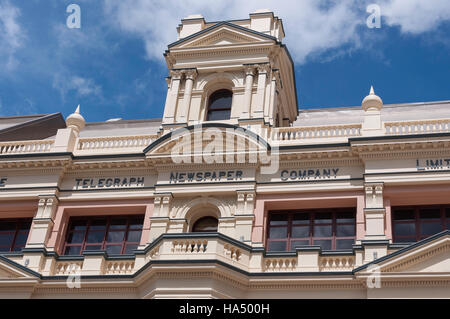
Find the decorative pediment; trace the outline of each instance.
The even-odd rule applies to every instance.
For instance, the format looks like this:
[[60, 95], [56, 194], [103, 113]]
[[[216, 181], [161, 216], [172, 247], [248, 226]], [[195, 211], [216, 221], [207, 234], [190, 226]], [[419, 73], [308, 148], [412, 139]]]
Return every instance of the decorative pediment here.
[[238, 44], [244, 44], [270, 42], [276, 42], [275, 38], [240, 26], [229, 23], [221, 23], [201, 31], [191, 36], [176, 42], [169, 46], [171, 49], [194, 48], [204, 47], [219, 46]]
[[217, 158], [222, 157], [222, 163], [229, 163], [230, 156], [234, 156], [234, 163], [245, 158], [244, 163], [248, 163], [250, 154], [259, 154], [254, 157], [257, 157], [261, 154], [270, 152], [270, 146], [265, 140], [255, 133], [241, 127], [225, 124], [204, 124], [184, 128], [180, 128], [163, 136], [147, 147], [144, 151], [147, 158], [157, 159], [158, 158], [164, 158], [169, 161], [173, 161], [173, 157], [189, 157], [192, 159], [191, 163], [199, 163], [194, 157], [200, 157], [202, 162], [204, 161], [209, 162], [204, 158], [208, 156]]
[[32, 272], [32, 271], [27, 269], [20, 265], [2, 256], [0, 256], [0, 280], [5, 279], [27, 278], [33, 277]]
[[389, 273], [396, 272], [408, 272], [406, 273], [415, 272], [450, 272], [450, 235], [438, 241], [412, 250], [380, 265], [381, 267], [381, 272], [385, 272]]
[[445, 273], [450, 274], [450, 231], [446, 231], [436, 235], [386, 256], [375, 261], [370, 265], [365, 265], [371, 267], [365, 267], [360, 271], [363, 273], [373, 271], [377, 266], [379, 272], [383, 274], [398, 273]]

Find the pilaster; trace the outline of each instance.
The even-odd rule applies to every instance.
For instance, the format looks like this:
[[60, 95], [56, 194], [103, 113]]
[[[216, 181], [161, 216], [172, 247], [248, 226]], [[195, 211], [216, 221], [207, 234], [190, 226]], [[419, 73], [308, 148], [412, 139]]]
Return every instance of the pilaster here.
[[46, 246], [48, 238], [49, 237], [54, 225], [54, 219], [56, 211], [58, 204], [58, 199], [54, 196], [40, 196], [37, 210], [33, 220], [32, 226], [26, 248], [47, 248]]
[[180, 86], [180, 84], [183, 74], [182, 70], [170, 70], [170, 79], [171, 84], [167, 94], [166, 101], [163, 118], [163, 124], [171, 124], [175, 122], [176, 111], [178, 102], [178, 98]]
[[243, 112], [241, 118], [244, 119], [250, 118], [251, 105], [252, 97], [252, 92], [254, 77], [255, 71], [255, 67], [253, 66], [246, 66], [244, 72], [245, 70], [245, 86], [244, 99], [244, 103]]
[[250, 244], [251, 242], [253, 226], [253, 223], [255, 219], [254, 211], [255, 207], [255, 192], [252, 190], [248, 191], [237, 191], [237, 207], [235, 215], [235, 238], [246, 243]]
[[383, 192], [384, 183], [365, 183], [365, 207], [364, 211], [365, 219], [365, 240], [382, 240], [386, 239], [385, 229], [386, 217], [386, 212], [384, 207]]
[[194, 82], [197, 76], [197, 72], [195, 68], [191, 70], [186, 70], [184, 74], [185, 74], [185, 85], [183, 101], [183, 105], [179, 113], [181, 122], [187, 122], [188, 120], [191, 102], [192, 92]]
[[266, 64], [261, 64], [257, 66], [258, 74], [257, 94], [256, 95], [255, 102], [253, 103], [254, 107], [254, 111], [252, 113], [253, 118], [264, 118], [264, 107], [266, 91], [268, 73], [270, 72], [270, 64]]

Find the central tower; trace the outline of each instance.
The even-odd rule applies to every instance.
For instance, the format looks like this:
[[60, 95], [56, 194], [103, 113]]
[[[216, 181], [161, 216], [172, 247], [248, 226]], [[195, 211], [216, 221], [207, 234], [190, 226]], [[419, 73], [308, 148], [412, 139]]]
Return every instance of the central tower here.
[[196, 124], [220, 122], [240, 126], [272, 126], [277, 127], [288, 126], [296, 119], [298, 112], [293, 62], [286, 47], [282, 42], [284, 31], [282, 21], [268, 10], [259, 10], [249, 15], [249, 19], [217, 22], [206, 22], [201, 15], [192, 15], [182, 20], [178, 28], [178, 40], [170, 45], [164, 55], [170, 74], [167, 78], [168, 89], [162, 125], [164, 130]]

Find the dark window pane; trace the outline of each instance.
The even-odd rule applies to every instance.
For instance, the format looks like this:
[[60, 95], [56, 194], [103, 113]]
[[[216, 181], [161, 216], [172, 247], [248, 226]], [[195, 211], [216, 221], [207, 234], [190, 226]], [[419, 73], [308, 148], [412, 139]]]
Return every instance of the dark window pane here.
[[336, 225], [336, 236], [341, 237], [346, 237], [355, 236], [355, 225]]
[[0, 252], [9, 252], [10, 251], [10, 247], [0, 247]]
[[90, 230], [102, 230], [106, 229], [106, 219], [97, 219], [92, 221], [90, 226]]
[[308, 225], [310, 222], [310, 215], [307, 213], [297, 213], [299, 214], [295, 214], [293, 217], [292, 223], [295, 225]]
[[211, 110], [218, 109], [231, 108], [232, 100], [232, 92], [228, 90], [219, 90], [215, 92], [209, 97], [209, 109]]
[[28, 236], [28, 232], [19, 232], [16, 237], [15, 243], [15, 247], [24, 247], [26, 243]]
[[269, 238], [273, 239], [276, 238], [276, 239], [287, 238], [287, 227], [271, 227], [270, 230], [269, 234]]
[[66, 246], [65, 253], [63, 254], [68, 255], [82, 255], [80, 254], [81, 250], [81, 246], [68, 246], [67, 248]]
[[107, 238], [107, 242], [121, 242], [124, 240], [125, 232], [126, 231], [116, 231], [112, 232], [108, 232]]
[[225, 120], [230, 119], [231, 111], [229, 110], [217, 110], [215, 111], [209, 111], [207, 120], [209, 121], [220, 120]]
[[437, 209], [420, 209], [420, 219], [423, 220], [430, 220], [441, 219], [440, 209], [439, 208]]
[[291, 241], [291, 251], [295, 250], [295, 247], [304, 246], [308, 246], [309, 244], [309, 240], [294, 240], [296, 241]]
[[87, 251], [91, 251], [96, 250], [94, 251], [102, 250], [102, 246], [100, 245], [87, 245], [86, 247], [85, 245], [85, 250]]
[[25, 230], [29, 231], [31, 227], [31, 222], [21, 222], [19, 225], [19, 230]]
[[301, 238], [308, 237], [310, 236], [309, 231], [310, 233], [310, 227], [308, 226], [293, 226], [292, 228], [292, 232], [291, 237], [294, 238]]
[[138, 248], [138, 244], [127, 244], [125, 250], [124, 254], [131, 254], [135, 253], [133, 251]]
[[11, 246], [14, 238], [14, 233], [9, 233], [9, 232], [7, 233], [0, 233], [0, 246]]
[[218, 221], [216, 218], [212, 217], [204, 217], [202, 218], [201, 218], [197, 221], [195, 223], [192, 230], [194, 232], [217, 232], [218, 226]]
[[324, 226], [314, 226], [314, 232], [313, 236], [316, 237], [331, 237], [332, 235], [332, 225], [328, 225]]
[[16, 222], [0, 222], [0, 231], [9, 231], [13, 232], [16, 231]]
[[70, 230], [85, 230], [86, 228], [86, 223], [88, 223], [84, 220], [76, 220], [78, 221], [74, 221], [71, 223]]
[[110, 245], [108, 246], [107, 246], [106, 250], [108, 254], [112, 255], [117, 254], [121, 254], [122, 246], [120, 245]]
[[280, 225], [287, 225], [288, 223], [288, 217], [287, 215], [275, 214], [271, 216], [270, 220], [270, 224], [271, 226]]
[[413, 223], [398, 223], [394, 225], [394, 232], [395, 236], [415, 236], [416, 234], [415, 224]]
[[139, 230], [135, 231], [130, 231], [128, 232], [128, 236], [127, 241], [132, 242], [140, 242], [141, 236], [141, 231]]
[[450, 231], [450, 221], [447, 221], [446, 229], [449, 229]]
[[85, 232], [83, 231], [79, 232], [75, 232], [69, 233], [67, 241], [67, 243], [82, 243], [82, 242], [84, 238]]
[[126, 228], [127, 222], [127, 220], [123, 218], [117, 219], [119, 218], [114, 218], [113, 220], [112, 218], [110, 225], [110, 229], [122, 229]]
[[104, 239], [105, 233], [104, 231], [101, 231], [97, 232], [89, 232], [87, 238], [87, 243], [101, 243]]
[[316, 213], [314, 223], [317, 224], [328, 223], [332, 223], [332, 214], [330, 213]]
[[330, 240], [314, 240], [313, 244], [316, 245], [320, 245], [323, 251], [324, 250], [331, 250], [332, 246], [332, 241]]
[[269, 251], [286, 251], [286, 241], [282, 241], [278, 242], [279, 241], [273, 242], [274, 241], [270, 242], [269, 243]]
[[142, 229], [143, 225], [143, 218], [135, 218], [131, 219], [129, 224], [130, 228], [137, 229]]
[[355, 214], [350, 212], [347, 213], [345, 212], [341, 213], [337, 213], [336, 215], [336, 219], [337, 223], [354, 223], [355, 221]]
[[[66, 246], [65, 253], [72, 255], [80, 255], [83, 249], [92, 251], [99, 250], [108, 249], [110, 254], [120, 254], [122, 250], [122, 243], [128, 239], [130, 247], [128, 249], [130, 253], [138, 246], [142, 232], [142, 226], [144, 218], [141, 214], [129, 216], [95, 217], [87, 217], [83, 219], [77, 217], [69, 221], [69, 228], [67, 234], [66, 243], [70, 246]], [[127, 230], [128, 226], [128, 238], [126, 238]], [[29, 232], [22, 231], [24, 234]], [[217, 225], [217, 218], [215, 220]], [[104, 243], [110, 243], [107, 245]], [[75, 246], [74, 244], [80, 244]]]
[[421, 235], [432, 235], [438, 233], [442, 231], [442, 226], [441, 222], [429, 222], [425, 223], [421, 223]]
[[446, 211], [446, 218], [449, 219], [450, 219], [450, 208], [447, 208]]
[[352, 245], [354, 244], [354, 240], [352, 239], [342, 239], [340, 240], [336, 240], [336, 249], [352, 249]]
[[413, 220], [415, 219], [414, 210], [410, 209], [411, 210], [407, 210], [395, 211], [394, 214], [394, 220]]

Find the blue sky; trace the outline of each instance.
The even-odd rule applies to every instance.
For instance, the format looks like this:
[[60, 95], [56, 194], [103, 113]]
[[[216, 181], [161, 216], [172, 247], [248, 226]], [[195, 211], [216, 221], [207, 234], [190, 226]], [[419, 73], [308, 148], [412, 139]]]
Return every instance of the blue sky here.
[[[314, 0], [292, 1], [249, 0], [244, 3], [238, 0], [219, 1], [191, 0], [182, 1], [118, 0], [0, 0], [0, 115], [4, 116], [25, 114], [61, 112], [66, 118], [80, 103], [83, 116], [88, 122], [103, 121], [112, 118], [135, 119], [161, 117], [165, 101], [167, 68], [163, 58], [163, 53], [168, 44], [176, 40], [176, 27], [181, 19], [191, 14], [201, 13], [207, 21], [247, 18], [249, 13], [261, 8], [269, 8], [282, 18], [287, 36], [284, 41], [294, 59], [300, 108], [351, 106], [359, 105], [372, 84], [385, 104], [445, 100], [450, 100], [450, 0], [393, 0], [367, 1], [361, 0], [321, 1]], [[366, 24], [367, 17], [366, 6], [372, 3], [379, 4], [382, 13], [381, 28], [369, 29]], [[81, 29], [68, 29], [66, 8], [73, 2], [81, 7]]]

